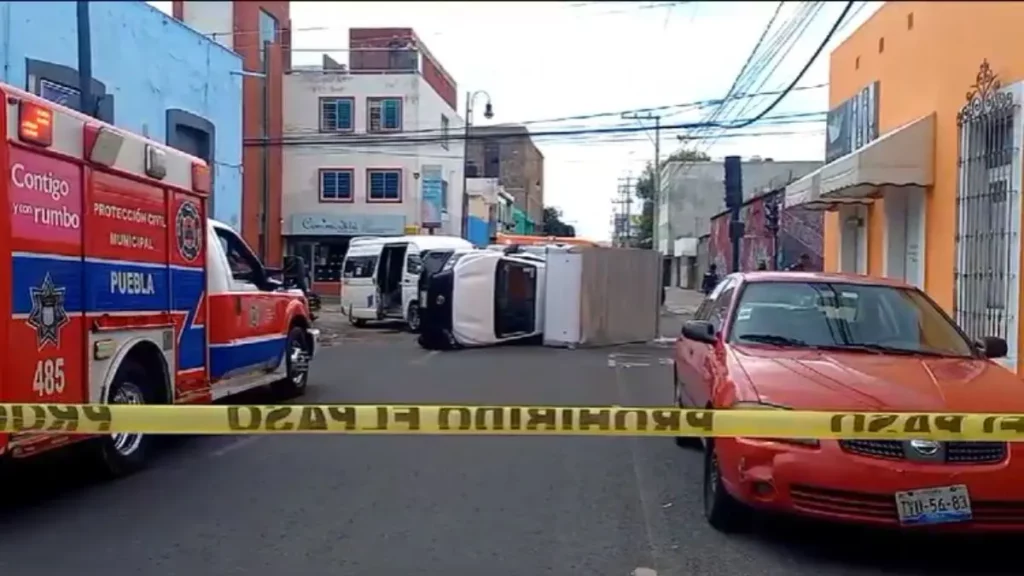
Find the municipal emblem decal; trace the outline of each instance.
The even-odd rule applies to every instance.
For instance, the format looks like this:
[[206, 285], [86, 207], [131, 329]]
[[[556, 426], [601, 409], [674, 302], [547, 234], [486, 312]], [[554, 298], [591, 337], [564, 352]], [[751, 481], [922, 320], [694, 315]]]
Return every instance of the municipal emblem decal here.
[[65, 302], [66, 288], [56, 286], [53, 282], [49, 273], [47, 273], [40, 287], [31, 287], [30, 292], [32, 303], [32, 307], [26, 323], [36, 330], [37, 346], [40, 350], [48, 343], [60, 348], [60, 330], [70, 322], [65, 309]]
[[202, 248], [202, 226], [198, 208], [195, 203], [186, 200], [178, 209], [175, 220], [176, 241], [179, 252], [183, 259], [190, 262], [197, 258]]

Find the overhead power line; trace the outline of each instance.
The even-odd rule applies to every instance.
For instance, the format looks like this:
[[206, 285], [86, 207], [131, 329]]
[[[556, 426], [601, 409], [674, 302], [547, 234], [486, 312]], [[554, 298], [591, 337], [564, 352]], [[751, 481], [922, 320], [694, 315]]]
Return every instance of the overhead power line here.
[[[511, 126], [531, 126], [541, 124], [556, 124], [565, 122], [611, 118], [619, 119], [624, 114], [636, 114], [653, 113], [676, 109], [683, 110], [692, 110], [716, 105], [726, 101], [716, 97], [715, 99], [707, 99], [650, 107], [547, 118], [521, 121], [507, 124]], [[781, 94], [781, 90], [754, 93], [738, 94], [732, 99], [750, 99]], [[403, 131], [402, 134], [431, 134], [440, 135], [444, 132], [440, 127], [434, 128], [410, 130]], [[796, 87], [793, 92], [821, 89], [827, 87], [827, 83]], [[293, 133], [306, 132], [313, 134], [322, 134], [318, 128], [307, 128], [309, 129], [294, 130]], [[506, 124], [478, 126], [480, 128], [492, 128]]]
[[804, 76], [833, 37], [854, 5], [855, 1], [848, 1], [846, 5], [829, 32], [803, 67], [794, 79], [784, 91], [767, 107], [762, 112], [750, 119], [732, 125], [731, 128], [741, 128], [752, 125], [762, 119], [780, 103], [792, 90]]
[[[301, 135], [294, 137], [245, 139], [245, 146], [285, 146], [333, 143], [340, 144], [381, 145], [416, 145], [471, 140], [519, 139], [525, 137], [535, 138], [550, 136], [556, 137], [563, 136], [634, 133], [646, 131], [646, 126], [622, 125], [619, 126], [582, 128], [573, 130], [556, 130], [527, 132], [515, 131], [515, 127], [504, 133], [493, 131], [468, 135], [452, 133], [447, 136], [430, 136], [400, 133], [393, 135], [372, 133], [359, 135], [343, 134], [320, 137], [309, 135]], [[806, 121], [812, 117], [817, 120], [824, 120], [825, 112], [810, 112], [789, 114], [761, 118], [768, 120], [792, 120], [800, 118]], [[662, 130], [690, 130], [707, 126], [707, 122], [688, 122], [662, 126]]]
[[[752, 68], [749, 78], [743, 85], [743, 90], [753, 92], [760, 92], [772, 77], [781, 64], [785, 61], [793, 47], [797, 44], [823, 7], [825, 2], [806, 2], [801, 8], [798, 16], [790, 20], [783, 29], [776, 35]], [[737, 101], [731, 101], [726, 119], [731, 122], [749, 113], [755, 104], [754, 99], [748, 99], [741, 103]], [[716, 139], [712, 138], [703, 141], [703, 148], [705, 152], [715, 144]], [[765, 73], [767, 66], [772, 67]], [[725, 132], [721, 129], [719, 135]]]
[[750, 66], [772, 28], [784, 5], [785, 0], [779, 2], [771, 18], [765, 27], [755, 45], [740, 70], [736, 76], [722, 101], [711, 114], [708, 119], [710, 121], [716, 121], [729, 100], [734, 94], [747, 73]]

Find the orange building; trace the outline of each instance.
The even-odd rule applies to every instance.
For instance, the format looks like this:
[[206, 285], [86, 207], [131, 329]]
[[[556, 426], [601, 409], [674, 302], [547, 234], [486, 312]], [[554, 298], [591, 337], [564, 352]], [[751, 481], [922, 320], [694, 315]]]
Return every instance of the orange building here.
[[826, 166], [786, 188], [786, 204], [825, 209], [825, 270], [901, 278], [926, 290], [972, 336], [1000, 336], [1008, 341], [1010, 353], [1004, 363], [1016, 370], [1023, 340], [1020, 319], [1021, 269], [1022, 105], [1024, 94], [1024, 37], [1013, 28], [1024, 19], [1024, 4], [1012, 2], [888, 2], [830, 55], [830, 108], [827, 131]]

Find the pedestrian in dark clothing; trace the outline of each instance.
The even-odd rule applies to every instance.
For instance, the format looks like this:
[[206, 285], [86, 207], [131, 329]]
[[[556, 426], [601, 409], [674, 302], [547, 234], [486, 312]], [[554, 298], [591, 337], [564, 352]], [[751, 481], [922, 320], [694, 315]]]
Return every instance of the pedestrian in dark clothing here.
[[811, 264], [810, 257], [806, 252], [800, 255], [798, 262], [790, 266], [789, 269], [791, 271], [811, 271]]
[[708, 271], [705, 274], [702, 280], [702, 292], [707, 295], [711, 293], [717, 285], [719, 281], [716, 264], [710, 264]]

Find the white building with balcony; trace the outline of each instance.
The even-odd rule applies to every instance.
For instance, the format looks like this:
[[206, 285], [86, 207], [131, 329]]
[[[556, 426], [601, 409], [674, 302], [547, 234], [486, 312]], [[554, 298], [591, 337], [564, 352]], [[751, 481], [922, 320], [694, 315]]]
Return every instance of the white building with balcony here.
[[[461, 235], [464, 152], [462, 119], [456, 113], [455, 83], [413, 37], [390, 48], [368, 48], [351, 51], [352, 66], [340, 64], [325, 56], [323, 67], [296, 67], [283, 78], [284, 115], [282, 225], [287, 253], [301, 255], [310, 265], [315, 284], [340, 282], [342, 261], [351, 237], [372, 235], [433, 234]], [[349, 40], [354, 47], [359, 32], [356, 28]], [[332, 293], [334, 286], [321, 286], [325, 293]]]

